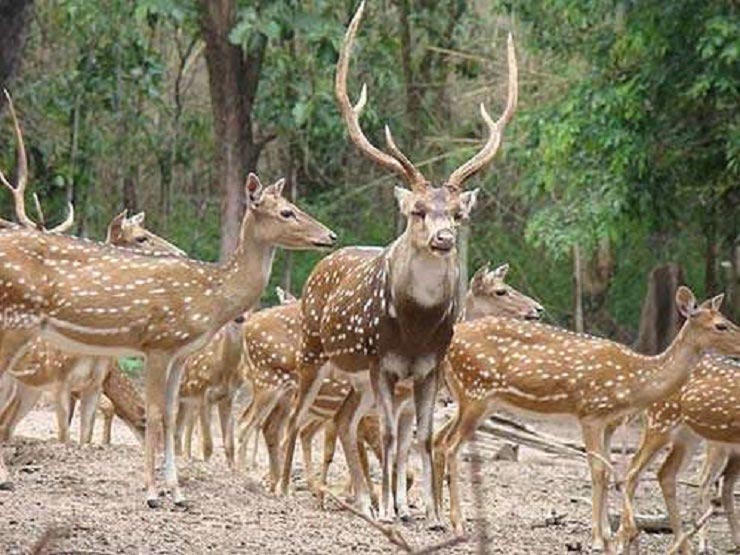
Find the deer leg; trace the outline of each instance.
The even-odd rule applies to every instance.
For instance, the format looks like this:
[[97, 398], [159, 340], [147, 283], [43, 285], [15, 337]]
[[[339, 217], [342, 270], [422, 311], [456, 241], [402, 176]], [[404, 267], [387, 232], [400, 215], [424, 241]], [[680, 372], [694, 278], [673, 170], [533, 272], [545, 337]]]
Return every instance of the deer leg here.
[[319, 392], [323, 378], [326, 373], [323, 363], [301, 364], [298, 371], [298, 388], [295, 405], [290, 415], [287, 425], [285, 441], [283, 448], [284, 457], [280, 488], [282, 495], [287, 495], [289, 486], [296, 441], [300, 426]]
[[199, 419], [201, 435], [203, 461], [208, 461], [212, 457], [213, 451], [213, 443], [211, 422], [212, 420], [212, 407], [206, 395], [203, 395], [199, 405]]
[[[359, 452], [361, 456], [361, 460], [366, 480], [368, 484], [372, 484], [368, 462], [366, 446], [369, 446], [380, 465], [382, 462], [382, 449], [381, 440], [380, 421], [376, 414], [371, 414], [362, 419], [360, 426], [360, 440], [357, 447], [363, 446]], [[371, 487], [371, 494], [374, 506], [379, 505], [375, 488]]]
[[735, 513], [734, 494], [734, 487], [740, 475], [740, 454], [733, 453], [730, 457], [724, 472], [724, 477], [722, 487], [722, 504], [728, 520], [731, 531], [733, 541], [736, 547], [740, 549], [740, 523], [736, 517]]
[[[675, 438], [670, 452], [660, 469], [658, 473], [659, 482], [667, 508], [670, 524], [676, 538], [682, 534], [682, 526], [680, 510], [677, 502], [676, 485], [677, 477], [692, 451], [696, 441], [684, 434]], [[681, 547], [682, 553], [687, 554], [691, 553], [691, 547], [690, 542], [686, 541]]]
[[274, 494], [278, 484], [280, 475], [281, 463], [280, 443], [286, 417], [290, 408], [290, 394], [284, 393], [277, 397], [276, 403], [270, 405], [272, 409], [266, 418], [261, 418], [260, 423], [268, 452], [270, 484], [270, 492]]
[[382, 443], [382, 473], [381, 492], [379, 510], [379, 518], [383, 521], [392, 521], [395, 516], [395, 509], [392, 488], [393, 473], [396, 467], [397, 445], [397, 422], [394, 407], [395, 387], [397, 380], [396, 375], [390, 372], [385, 372], [380, 368], [371, 368], [370, 372], [374, 393], [378, 408], [381, 421]]
[[369, 385], [352, 390], [336, 414], [336, 422], [338, 434], [343, 447], [355, 494], [355, 504], [360, 511], [368, 517], [372, 517], [372, 505], [370, 493], [370, 486], [365, 479], [357, 447], [357, 437], [359, 424], [362, 418], [373, 405], [373, 393]]
[[229, 468], [234, 469], [234, 426], [233, 409], [234, 393], [231, 392], [218, 402], [218, 411], [225, 456]]
[[[700, 499], [700, 514], [705, 514], [710, 509], [713, 486], [723, 472], [728, 462], [728, 454], [724, 448], [717, 445], [708, 444], [705, 462], [701, 470], [699, 497]], [[709, 547], [707, 534], [707, 526], [703, 526], [697, 534], [699, 543], [699, 553], [705, 554], [710, 552]], [[724, 508], [730, 522], [732, 521], [725, 506]]]
[[463, 444], [472, 438], [486, 412], [486, 406], [482, 403], [472, 402], [464, 405], [460, 404], [456, 418], [455, 425], [450, 427], [447, 436], [447, 440], [444, 445], [445, 453], [443, 460], [448, 467], [449, 479], [450, 509], [450, 520], [456, 535], [464, 534], [463, 516], [460, 503], [460, 483], [458, 465], [458, 453]]
[[327, 482], [328, 472], [332, 462], [336, 447], [337, 433], [337, 428], [332, 417], [325, 423], [324, 430], [324, 441], [322, 461], [322, 466], [318, 494], [320, 506], [323, 510], [325, 508], [324, 501], [325, 498], [323, 489], [327, 486]]
[[398, 515], [402, 520], [406, 520], [410, 519], [411, 514], [408, 503], [407, 492], [407, 466], [410, 449], [413, 437], [413, 412], [406, 409], [407, 403], [403, 403], [398, 410], [397, 424], [398, 434], [398, 447], [397, 462], [395, 476], [395, 486], [394, 490], [396, 511]]
[[184, 506], [186, 502], [179, 486], [176, 461], [174, 436], [177, 412], [179, 404], [179, 391], [182, 373], [184, 368], [182, 361], [170, 359], [167, 363], [165, 398], [164, 429], [165, 434], [164, 449], [165, 453], [164, 472], [166, 485], [172, 490], [173, 500], [176, 506]]
[[606, 463], [609, 459], [607, 454], [605, 432], [604, 426], [599, 423], [582, 423], [583, 435], [590, 466], [592, 482], [592, 552], [603, 552], [607, 549], [606, 542], [603, 516], [607, 501], [608, 471]]
[[312, 446], [315, 435], [324, 424], [323, 420], [314, 419], [309, 421], [300, 431], [300, 436], [304, 470], [309, 488], [314, 494], [318, 493], [316, 478], [313, 468]]
[[434, 441], [434, 464], [435, 468], [434, 477], [435, 478], [434, 489], [435, 503], [438, 511], [441, 515], [442, 510], [443, 488], [446, 468], [447, 446], [452, 433], [458, 428], [458, 414], [456, 413], [453, 417], [447, 420], [435, 436]]
[[167, 378], [167, 356], [163, 353], [152, 353], [147, 357], [146, 368], [146, 389], [145, 393], [146, 413], [145, 444], [145, 475], [147, 491], [146, 495], [147, 505], [151, 508], [159, 508], [161, 504], [156, 486], [155, 475], [155, 460], [160, 434], [164, 427], [164, 414], [165, 394]]
[[636, 540], [639, 533], [634, 516], [634, 498], [641, 474], [661, 449], [669, 443], [670, 435], [653, 429], [646, 425], [643, 430], [639, 446], [631, 461], [625, 478], [622, 515], [619, 530], [616, 534], [618, 551], [626, 550]]
[[88, 444], [92, 442], [92, 438], [97, 407], [99, 402], [102, 391], [102, 384], [108, 372], [109, 360], [111, 359], [98, 357], [91, 360], [92, 366], [91, 372], [92, 377], [80, 395], [80, 444]]
[[105, 411], [104, 415], [102, 445], [111, 445], [112, 441], [112, 426], [114, 415], [114, 411]]
[[434, 479], [433, 456], [433, 414], [438, 384], [438, 368], [426, 375], [423, 380], [414, 382], [414, 402], [416, 411], [417, 435], [422, 464], [422, 476], [421, 483], [429, 529], [441, 529], [442, 525], [435, 506], [433, 489]]
[[69, 441], [69, 420], [71, 399], [71, 395], [68, 381], [65, 379], [55, 384], [54, 391], [55, 412], [57, 421], [58, 440], [61, 444]]
[[[252, 402], [240, 419], [239, 428], [239, 439], [240, 446], [239, 459], [240, 457], [239, 467], [243, 468], [245, 464], [247, 441], [249, 434], [253, 431], [257, 436], [262, 429], [264, 424], [280, 400], [282, 395], [287, 392], [283, 389], [269, 389], [267, 390], [255, 390]], [[255, 463], [252, 468], [257, 468]]]
[[183, 444], [186, 424], [186, 420], [188, 415], [188, 408], [186, 403], [180, 401], [176, 419], [175, 432], [175, 442], [176, 454], [181, 455], [185, 454]]

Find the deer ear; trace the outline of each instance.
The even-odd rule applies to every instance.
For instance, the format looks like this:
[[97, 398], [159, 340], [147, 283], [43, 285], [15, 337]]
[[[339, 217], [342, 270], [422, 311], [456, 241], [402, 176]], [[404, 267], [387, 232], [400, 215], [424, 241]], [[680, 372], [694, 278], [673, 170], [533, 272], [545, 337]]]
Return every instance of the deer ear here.
[[394, 195], [398, 203], [399, 208], [401, 212], [405, 214], [408, 212], [409, 208], [408, 204], [409, 204], [412, 193], [411, 191], [405, 188], [401, 187], [394, 187]]
[[261, 199], [263, 188], [262, 184], [256, 174], [250, 172], [247, 178], [245, 186], [247, 198], [250, 204], [257, 203]]
[[719, 311], [724, 299], [724, 293], [722, 293], [702, 303], [702, 307], [710, 309], [715, 311]]
[[688, 318], [694, 315], [698, 309], [696, 299], [692, 291], [687, 286], [680, 286], [676, 292], [676, 303], [679, 311], [684, 317]]
[[297, 301], [296, 297], [289, 292], [278, 286], [277, 285], [276, 291], [280, 304], [283, 305], [291, 303]]
[[137, 225], [142, 226], [144, 222], [145, 218], [145, 211], [144, 213], [143, 211], [136, 214], [130, 218], [129, 223]]
[[128, 211], [125, 209], [115, 216], [111, 221], [108, 227], [109, 233], [115, 231], [120, 230], [126, 220]]
[[489, 272], [490, 264], [491, 263], [487, 262], [476, 271], [471, 279], [471, 287], [477, 286], [482, 284], [488, 272]]
[[499, 279], [503, 281], [508, 273], [510, 267], [508, 263], [504, 263], [493, 270], [492, 274], [494, 278]]
[[460, 196], [460, 204], [462, 211], [463, 219], [468, 219], [471, 213], [477, 202], [477, 198], [480, 190], [476, 188], [470, 191], [463, 192]]
[[273, 184], [269, 186], [265, 189], [265, 193], [269, 193], [278, 196], [282, 196], [283, 191], [285, 183], [285, 179], [283, 177]]

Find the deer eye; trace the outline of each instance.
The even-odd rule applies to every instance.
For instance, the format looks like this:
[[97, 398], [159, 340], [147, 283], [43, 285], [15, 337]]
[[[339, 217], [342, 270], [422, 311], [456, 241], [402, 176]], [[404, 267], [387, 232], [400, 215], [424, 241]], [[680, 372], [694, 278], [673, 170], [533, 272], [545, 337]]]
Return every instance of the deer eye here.
[[494, 291], [497, 296], [504, 296], [507, 294], [507, 290], [505, 289], [499, 289]]
[[281, 217], [287, 220], [287, 219], [296, 218], [296, 216], [295, 212], [291, 209], [282, 209], [280, 213]]
[[463, 219], [463, 215], [462, 211], [456, 211], [453, 215], [453, 219], [457, 222], [459, 222]]
[[728, 327], [726, 323], [720, 322], [722, 323], [717, 323], [715, 326], [716, 330], [721, 332], [729, 330], [728, 329]]
[[135, 238], [136, 242], [140, 243], [144, 243], [148, 241], [148, 237], [144, 236], [140, 236]]
[[415, 208], [411, 213], [411, 215], [420, 218], [424, 218], [426, 214], [426, 213], [423, 209], [419, 208]]

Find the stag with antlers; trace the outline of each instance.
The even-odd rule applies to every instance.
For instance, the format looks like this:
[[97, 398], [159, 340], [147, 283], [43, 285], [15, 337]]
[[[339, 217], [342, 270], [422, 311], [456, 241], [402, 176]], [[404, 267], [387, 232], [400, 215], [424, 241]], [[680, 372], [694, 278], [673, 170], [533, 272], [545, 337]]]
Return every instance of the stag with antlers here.
[[[497, 318], [487, 318], [459, 325], [448, 355], [449, 365], [445, 373], [446, 383], [458, 404], [458, 413], [439, 433], [436, 439], [435, 465], [439, 477], [447, 464], [449, 472], [450, 517], [455, 530], [462, 533], [462, 515], [460, 510], [457, 453], [462, 444], [470, 438], [483, 420], [503, 405], [530, 412], [573, 416], [580, 423], [592, 473], [593, 495], [592, 529], [594, 550], [604, 550], [606, 543], [606, 532], [609, 528], [606, 510], [606, 488], [608, 483], [609, 443], [614, 428], [624, 417], [638, 412], [679, 390], [705, 352], [715, 350], [729, 354], [740, 354], [740, 329], [725, 318], [719, 311], [722, 295], [711, 299], [698, 306], [691, 290], [682, 286], [677, 290], [676, 301], [687, 320], [671, 346], [662, 354], [652, 357], [640, 355], [622, 345], [608, 340], [581, 335], [537, 323], [526, 323]], [[441, 504], [442, 482], [439, 478], [434, 488], [437, 502]]]
[[238, 247], [223, 265], [214, 265], [169, 255], [142, 254], [90, 241], [27, 229], [0, 230], [0, 281], [3, 285], [0, 301], [6, 309], [2, 323], [3, 342], [0, 351], [0, 373], [13, 368], [38, 336], [65, 350], [99, 356], [135, 355], [146, 357], [146, 412], [145, 459], [147, 502], [152, 508], [160, 505], [154, 471], [156, 439], [160, 426], [164, 431], [165, 458], [164, 473], [176, 504], [185, 503], [178, 483], [174, 444], [174, 428], [182, 359], [207, 343], [216, 331], [251, 307], [258, 299], [268, 280], [275, 248], [279, 246], [291, 249], [321, 249], [333, 246], [337, 238], [330, 230], [282, 197], [283, 180], [264, 188], [256, 175], [250, 174], [246, 182], [247, 207], [241, 228]]
[[477, 190], [465, 192], [462, 184], [492, 161], [500, 144], [502, 131], [514, 113], [517, 93], [516, 65], [512, 38], [509, 39], [509, 99], [501, 119], [494, 123], [483, 106], [480, 110], [490, 135], [484, 147], [438, 187], [434, 187], [397, 147], [387, 126], [385, 134], [389, 155], [372, 145], [360, 127], [359, 116], [367, 100], [364, 85], [358, 103], [353, 107], [348, 96], [346, 83], [352, 45], [364, 10], [363, 1], [351, 21], [340, 52], [335, 84], [336, 97], [353, 144], [372, 161], [400, 176], [411, 189], [396, 188], [396, 198], [408, 224], [401, 236], [385, 249], [346, 248], [330, 256], [317, 265], [305, 285], [302, 298], [303, 336], [297, 401], [288, 423], [282, 479], [282, 493], [287, 492], [297, 434], [301, 423], [312, 404], [327, 371], [326, 361], [351, 377], [353, 390], [342, 408], [343, 416], [339, 433], [350, 469], [358, 507], [366, 515], [371, 514], [371, 501], [357, 452], [357, 426], [374, 402], [380, 407], [383, 436], [382, 490], [379, 514], [382, 519], [394, 519], [395, 513], [391, 482], [400, 432], [395, 427], [394, 389], [399, 380], [412, 381], [423, 472], [422, 482], [428, 518], [433, 525], [438, 521], [432, 494], [432, 419], [439, 367], [451, 339], [457, 314], [458, 278], [457, 228], [468, 218], [476, 202]]

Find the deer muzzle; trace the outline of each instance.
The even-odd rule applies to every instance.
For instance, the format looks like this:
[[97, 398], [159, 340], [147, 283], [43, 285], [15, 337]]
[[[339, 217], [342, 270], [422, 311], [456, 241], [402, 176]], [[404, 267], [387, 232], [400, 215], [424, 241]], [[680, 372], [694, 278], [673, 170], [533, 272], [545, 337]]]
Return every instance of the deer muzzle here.
[[451, 251], [455, 245], [455, 234], [449, 229], [439, 229], [432, 237], [430, 241], [430, 247], [433, 251], [441, 253], [447, 253]]

